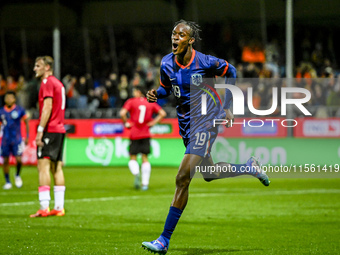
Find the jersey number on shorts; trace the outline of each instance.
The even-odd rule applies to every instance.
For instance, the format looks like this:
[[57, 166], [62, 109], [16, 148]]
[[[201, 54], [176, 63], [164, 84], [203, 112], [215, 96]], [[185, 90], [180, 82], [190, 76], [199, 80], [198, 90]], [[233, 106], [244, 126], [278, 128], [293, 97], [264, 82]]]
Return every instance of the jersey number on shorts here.
[[207, 134], [203, 132], [201, 133], [197, 133], [195, 134], [196, 138], [196, 140], [195, 145], [199, 146], [203, 146], [206, 142]]
[[145, 105], [141, 105], [138, 107], [140, 111], [138, 121], [140, 124], [144, 123], [145, 115], [146, 111], [146, 107]]

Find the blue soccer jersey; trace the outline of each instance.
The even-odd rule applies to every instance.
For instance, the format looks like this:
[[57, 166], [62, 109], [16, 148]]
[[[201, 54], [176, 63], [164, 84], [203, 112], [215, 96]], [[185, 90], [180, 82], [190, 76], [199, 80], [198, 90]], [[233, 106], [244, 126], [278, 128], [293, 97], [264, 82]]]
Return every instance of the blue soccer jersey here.
[[[162, 59], [160, 73], [160, 84], [166, 91], [166, 96], [172, 93], [176, 99], [177, 116], [179, 121], [180, 135], [184, 138], [190, 138], [190, 132], [195, 133], [208, 128], [212, 126], [213, 119], [224, 119], [226, 115], [223, 109], [221, 100], [214, 88], [213, 79], [217, 76], [223, 76], [236, 78], [236, 69], [226, 61], [212, 56], [203, 54], [193, 49], [191, 61], [185, 67], [177, 62], [176, 57], [173, 53], [168, 54]], [[206, 102], [206, 114], [202, 114], [202, 95], [205, 94]], [[226, 101], [223, 108], [229, 108], [230, 100], [230, 96], [226, 94]], [[161, 98], [165, 95], [162, 95], [158, 98]]]
[[22, 151], [20, 149], [20, 145], [22, 141], [21, 126], [21, 120], [26, 118], [26, 114], [24, 109], [18, 105], [14, 105], [10, 108], [5, 106], [0, 109], [0, 119], [2, 132], [1, 152], [2, 156], [9, 156], [9, 153], [11, 153], [15, 156], [20, 155]]

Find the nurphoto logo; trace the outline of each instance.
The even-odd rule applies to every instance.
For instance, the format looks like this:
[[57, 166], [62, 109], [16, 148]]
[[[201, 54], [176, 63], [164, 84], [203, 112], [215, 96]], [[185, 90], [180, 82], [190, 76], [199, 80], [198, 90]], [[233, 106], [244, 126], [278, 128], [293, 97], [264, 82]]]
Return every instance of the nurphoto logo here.
[[[247, 97], [247, 105], [250, 112], [255, 115], [262, 116], [269, 116], [277, 111], [280, 93], [280, 110], [281, 116], [287, 116], [287, 105], [295, 105], [301, 112], [305, 116], [311, 116], [312, 114], [307, 110], [303, 104], [308, 102], [311, 98], [311, 92], [305, 88], [293, 87], [280, 87], [282, 88], [274, 87], [270, 88], [272, 96], [271, 99], [271, 107], [268, 109], [255, 109], [253, 102], [253, 87], [248, 87], [246, 91]], [[226, 89], [230, 90], [233, 99], [232, 102], [233, 115], [245, 115], [245, 97], [243, 92], [238, 86], [227, 84], [214, 84], [214, 89]], [[287, 119], [283, 120], [272, 118], [267, 119], [257, 119], [243, 120], [243, 122], [232, 122], [232, 125], [237, 124], [242, 124], [244, 127], [248, 125], [250, 127], [262, 127], [265, 122], [271, 122], [274, 128], [274, 123], [280, 121], [282, 126], [287, 127], [294, 127], [297, 125], [297, 121], [293, 119]], [[207, 115], [207, 94], [201, 94], [201, 115]], [[213, 126], [220, 125], [226, 125], [229, 120], [223, 119], [213, 119]], [[299, 96], [299, 98], [288, 98], [288, 94], [298, 94], [303, 96]]]

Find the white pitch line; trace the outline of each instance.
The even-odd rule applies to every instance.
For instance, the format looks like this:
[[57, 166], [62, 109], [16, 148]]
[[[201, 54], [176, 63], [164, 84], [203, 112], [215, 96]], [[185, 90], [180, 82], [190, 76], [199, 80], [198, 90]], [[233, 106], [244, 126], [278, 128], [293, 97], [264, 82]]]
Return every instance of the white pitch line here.
[[[158, 198], [163, 198], [172, 197], [172, 195], [153, 195], [151, 196], [125, 196], [109, 197], [91, 198], [71, 199], [66, 199], [65, 202], [66, 203], [89, 202], [100, 201], [100, 202], [111, 201], [133, 200], [134, 200], [146, 198], [147, 199], [155, 198], [155, 196]], [[19, 206], [30, 205], [37, 204], [37, 201], [29, 201], [27, 202], [22, 202], [4, 203], [0, 203], [0, 207]], [[189, 196], [192, 197], [208, 197], [219, 196], [223, 196], [226, 194], [222, 193], [203, 193], [201, 194], [193, 194]]]
[[[6, 192], [2, 192], [1, 191], [0, 196], [5, 196], [18, 195], [22, 195], [23, 193], [23, 191], [16, 191], [10, 190]], [[25, 194], [37, 194], [37, 191], [24, 191]]]
[[[319, 189], [297, 190], [283, 190], [248, 192], [243, 193], [235, 192], [229, 192], [223, 188], [223, 192], [217, 193], [195, 193], [189, 194], [189, 198], [213, 197], [222, 196], [233, 195], [254, 196], [263, 195], [261, 196], [268, 195], [291, 195], [314, 194], [340, 194], [340, 189]], [[98, 202], [113, 201], [133, 200], [142, 199], [154, 199], [155, 197], [160, 198], [171, 198], [173, 195], [153, 195], [147, 196], [143, 195], [141, 196], [126, 196], [108, 197], [92, 198], [70, 199], [66, 199], [65, 202], [68, 203], [91, 202], [100, 201]], [[26, 202], [0, 203], [0, 207], [22, 206], [29, 205], [33, 205], [39, 203], [36, 201], [28, 201]]]

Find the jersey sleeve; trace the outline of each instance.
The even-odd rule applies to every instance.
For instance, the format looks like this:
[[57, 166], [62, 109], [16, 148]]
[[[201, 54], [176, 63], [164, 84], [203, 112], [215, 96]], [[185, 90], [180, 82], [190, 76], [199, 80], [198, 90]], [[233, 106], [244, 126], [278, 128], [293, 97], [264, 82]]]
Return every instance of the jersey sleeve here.
[[167, 73], [166, 72], [165, 64], [162, 59], [162, 63], [160, 69], [160, 86], [157, 90], [157, 94], [159, 99], [165, 98], [169, 96], [172, 92], [172, 87], [170, 79]]
[[43, 81], [44, 85], [42, 89], [42, 96], [44, 99], [47, 98], [53, 98], [53, 82], [48, 79], [44, 79]]
[[[230, 64], [225, 60], [221, 59], [211, 56], [209, 56], [210, 60], [210, 67], [213, 71], [214, 69], [214, 74], [218, 76], [225, 77], [225, 83], [235, 85], [236, 81], [236, 71], [235, 67]], [[232, 101], [232, 95], [230, 90], [226, 88], [225, 93], [225, 98], [223, 106], [223, 109], [229, 109]]]
[[130, 111], [131, 107], [131, 101], [129, 98], [124, 104], [122, 108], [127, 109], [125, 110]]
[[225, 60], [217, 58], [212, 56], [207, 56], [209, 57], [210, 69], [212, 69], [213, 70], [215, 75], [223, 77], [227, 72], [229, 67], [229, 63]]
[[21, 107], [20, 110], [20, 119], [23, 120], [27, 119], [27, 117], [25, 109]]
[[165, 70], [165, 66], [162, 62], [160, 69], [160, 85], [165, 88], [167, 88], [165, 89], [171, 88], [171, 84], [170, 79]]

